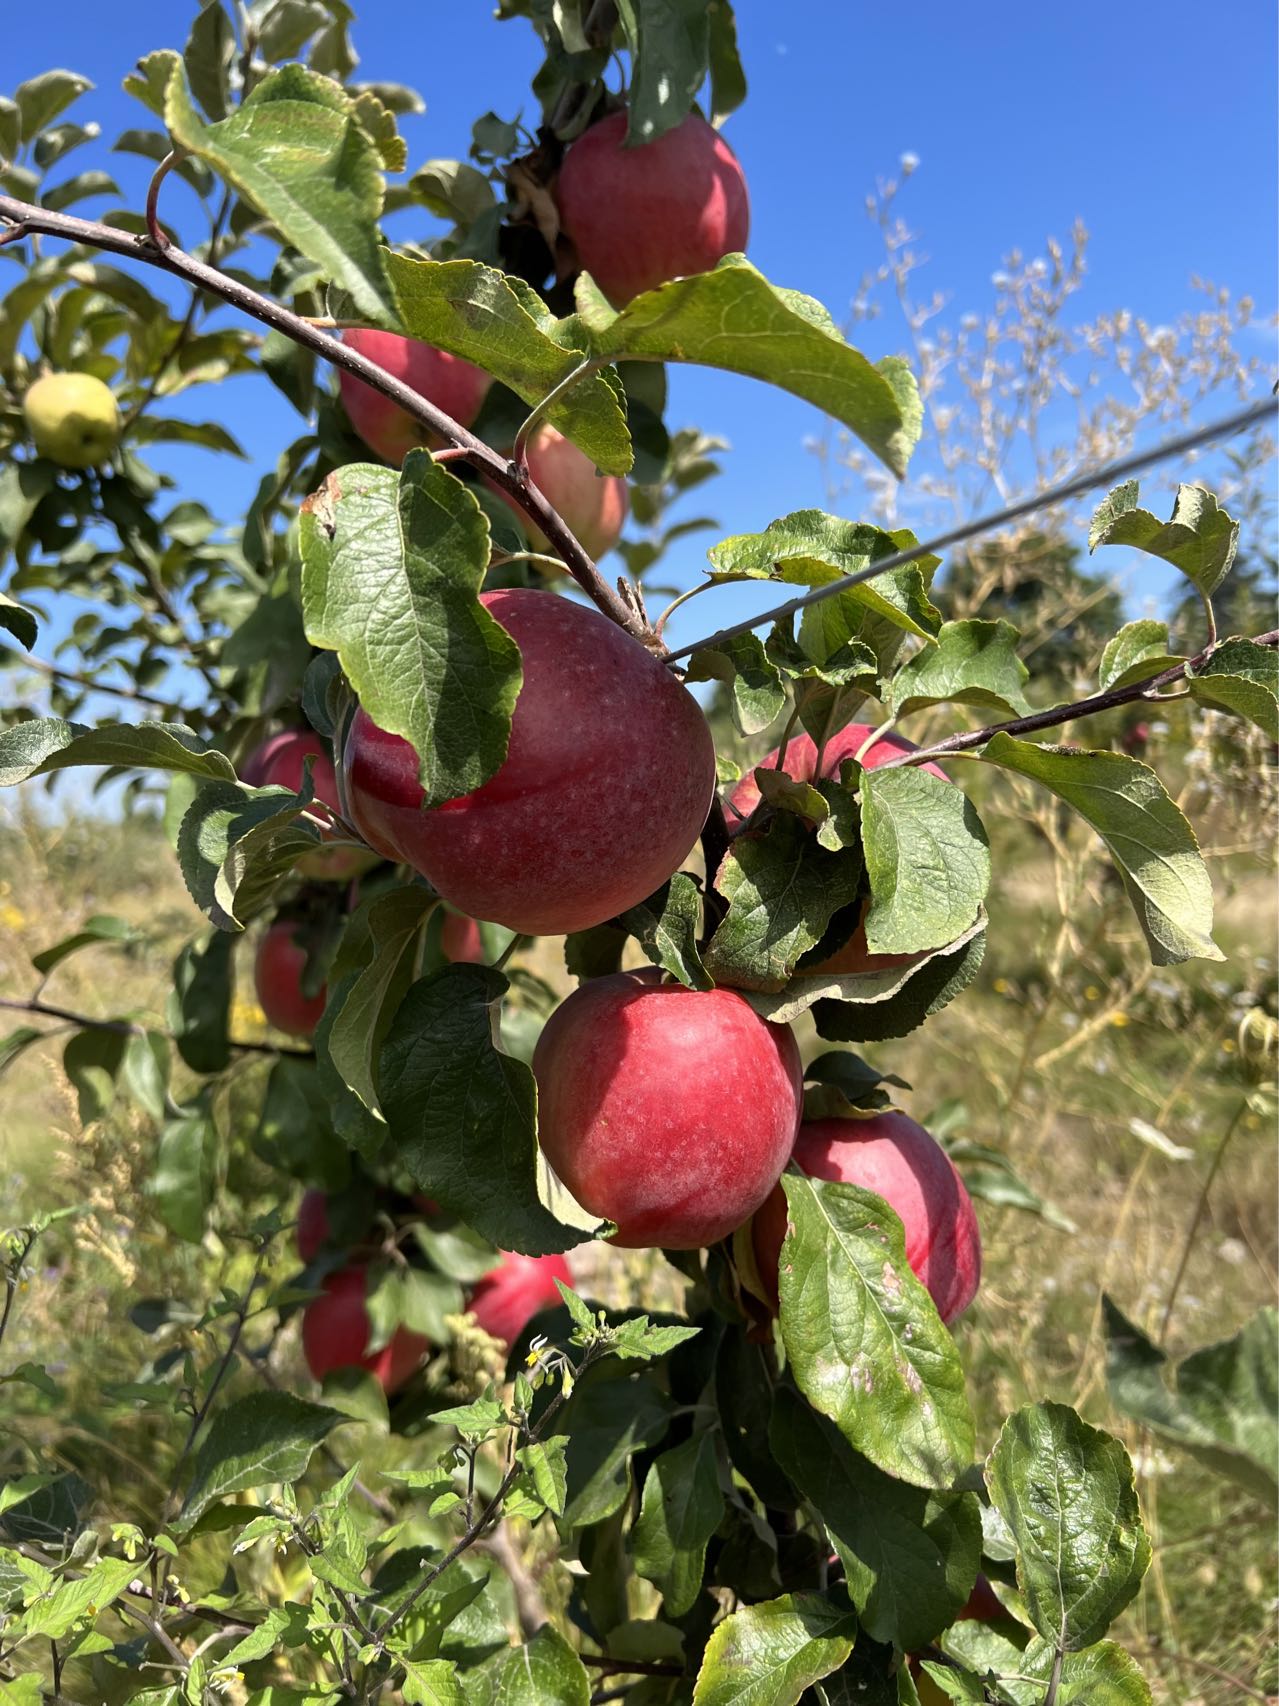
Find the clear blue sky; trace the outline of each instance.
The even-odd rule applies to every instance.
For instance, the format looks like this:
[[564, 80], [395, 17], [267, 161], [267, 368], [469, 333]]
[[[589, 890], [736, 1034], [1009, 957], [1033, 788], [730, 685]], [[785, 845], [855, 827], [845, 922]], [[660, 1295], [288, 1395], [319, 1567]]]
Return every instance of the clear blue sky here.
[[[1076, 215], [1090, 227], [1089, 280], [1076, 302], [1080, 317], [1125, 304], [1153, 322], [1170, 321], [1191, 302], [1190, 277], [1197, 273], [1255, 297], [1262, 318], [1276, 309], [1275, 13], [1255, 0], [1223, 0], [1209, 12], [1180, 0], [1078, 0], [1068, 8], [998, 0], [963, 8], [934, 1], [887, 7], [818, 0], [787, 6], [738, 0], [739, 29], [751, 96], [726, 131], [747, 172], [754, 207], [750, 255], [772, 280], [811, 291], [842, 319], [860, 274], [880, 259], [878, 235], [864, 212], [865, 192], [909, 151], [921, 161], [902, 206], [932, 262], [919, 287], [946, 289], [958, 309], [984, 310], [992, 300], [991, 275], [1012, 246], [1036, 255], [1049, 233], [1065, 238]], [[484, 0], [407, 7], [399, 0], [356, 0], [362, 76], [411, 82], [426, 97], [426, 114], [404, 121], [412, 165], [432, 156], [465, 156], [472, 119], [490, 106], [504, 117], [535, 114], [527, 83], [538, 58], [532, 30], [521, 21], [498, 25]], [[686, 369], [674, 376], [670, 425], [694, 423], [733, 442], [726, 477], [697, 500], [731, 532], [755, 530], [786, 510], [823, 501], [822, 471], [802, 443], [823, 424], [810, 407], [741, 379]], [[107, 135], [149, 119], [120, 89], [120, 78], [147, 49], [182, 45], [193, 10], [180, 0], [134, 0], [106, 11], [99, 0], [59, 0], [47, 7], [13, 4], [6, 9], [2, 87], [59, 63], [87, 74], [98, 85], [74, 114], [98, 119]], [[265, 381], [235, 382], [233, 426], [253, 456], [252, 470], [196, 451], [166, 452], [165, 466], [224, 514], [246, 501], [261, 469], [296, 430], [296, 417]], [[685, 640], [737, 612], [731, 591], [694, 602], [672, 637]], [[904, 328], [888, 314], [861, 338], [871, 357], [905, 349]], [[670, 570], [680, 585], [696, 580], [708, 536], [685, 543]], [[147, 169], [127, 156], [114, 156], [128, 200], [139, 206]], [[1177, 469], [1146, 477], [1151, 507], [1165, 508]], [[1258, 350], [1273, 350], [1273, 334], [1257, 330]], [[181, 232], [184, 210], [169, 203]]]

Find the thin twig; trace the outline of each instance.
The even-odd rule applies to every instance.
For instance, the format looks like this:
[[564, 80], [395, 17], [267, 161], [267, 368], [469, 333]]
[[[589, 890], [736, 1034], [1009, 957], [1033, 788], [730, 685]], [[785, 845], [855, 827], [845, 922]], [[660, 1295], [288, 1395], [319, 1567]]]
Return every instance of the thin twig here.
[[[0, 1009], [30, 1013], [38, 1016], [54, 1018], [83, 1029], [106, 1031], [129, 1036], [141, 1036], [158, 1028], [143, 1026], [133, 1021], [100, 1019], [56, 1006], [37, 999], [23, 1000], [0, 996]], [[270, 1043], [231, 1039], [227, 1047], [236, 1052], [297, 1056], [301, 1058], [313, 1058], [314, 1050]], [[175, 1033], [159, 1029], [158, 1034], [176, 1041]]]
[[118, 697], [171, 712], [180, 710], [189, 715], [194, 714], [198, 708], [181, 706], [132, 686], [119, 686], [104, 682], [89, 676], [66, 670], [28, 654], [21, 661], [21, 667], [33, 669], [51, 679], [83, 687], [90, 691]]
[[347, 344], [308, 324], [302, 317], [173, 245], [163, 248], [102, 223], [54, 212], [9, 196], [0, 196], [0, 217], [29, 231], [68, 240], [156, 267], [201, 288], [360, 379], [396, 403], [435, 436], [465, 455], [472, 465], [510, 497], [546, 537], [583, 590], [608, 617], [638, 640], [651, 639], [640, 616], [601, 576], [592, 559], [537, 486], [517, 474], [510, 461], [418, 393]]
[[[812, 589], [775, 608], [722, 629], [708, 637], [670, 652], [667, 662], [673, 662], [801, 610], [927, 556], [933, 555], [1102, 485], [1117, 483], [1130, 475], [1219, 438], [1235, 435], [1276, 415], [1276, 401], [1267, 399], [1194, 431], [1168, 440], [1148, 451], [1138, 453], [1084, 473], [987, 516], [976, 518], [925, 542], [876, 560], [866, 569]], [[4, 198], [0, 198], [0, 212], [4, 212]]]
[[260, 1251], [248, 1286], [233, 1313], [231, 1330], [211, 1383], [203, 1399], [194, 1412], [187, 1436], [172, 1471], [175, 1499], [178, 1476], [192, 1448], [200, 1428], [207, 1416], [232, 1362], [248, 1315], [251, 1298], [261, 1279], [265, 1260], [265, 1251]]
[[1247, 1097], [1242, 1097], [1217, 1147], [1200, 1192], [1184, 1239], [1180, 1257], [1169, 1291], [1162, 1318], [1159, 1334], [1159, 1343], [1165, 1346], [1180, 1288], [1193, 1250], [1199, 1226], [1207, 1207], [1210, 1193], [1230, 1142], [1248, 1105]]

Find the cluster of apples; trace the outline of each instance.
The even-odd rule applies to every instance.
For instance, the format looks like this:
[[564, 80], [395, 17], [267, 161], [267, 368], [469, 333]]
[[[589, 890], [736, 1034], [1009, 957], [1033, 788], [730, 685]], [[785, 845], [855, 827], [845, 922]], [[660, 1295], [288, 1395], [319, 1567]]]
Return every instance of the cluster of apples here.
[[[427, 1337], [399, 1325], [386, 1344], [371, 1352], [372, 1326], [367, 1307], [370, 1250], [362, 1246], [340, 1253], [353, 1258], [323, 1277], [320, 1295], [304, 1307], [302, 1322], [303, 1353], [314, 1379], [321, 1380], [329, 1373], [354, 1366], [372, 1374], [389, 1397], [406, 1384], [432, 1347]], [[502, 1250], [495, 1265], [472, 1286], [465, 1305], [483, 1331], [508, 1348], [534, 1315], [561, 1302], [555, 1281], [572, 1284], [572, 1274], [563, 1256], [530, 1257]], [[327, 1195], [313, 1188], [304, 1193], [299, 1209], [295, 1240], [300, 1258], [309, 1265], [327, 1249], [336, 1249], [330, 1226]], [[437, 1210], [426, 1198], [415, 1198], [415, 1208], [427, 1217]]]
[[[813, 1176], [850, 1181], [882, 1194], [905, 1222], [908, 1259], [949, 1321], [972, 1301], [980, 1271], [980, 1245], [971, 1201], [947, 1155], [925, 1130], [898, 1112], [804, 1125], [801, 1055], [789, 1026], [765, 1022], [734, 989], [691, 990], [650, 969], [594, 979], [564, 1000], [545, 1027], [533, 1059], [539, 1094], [539, 1140], [550, 1164], [584, 1209], [616, 1223], [618, 1245], [692, 1249], [712, 1244], [750, 1222], [758, 1276], [774, 1313], [787, 1210], [778, 1180], [789, 1162]], [[519, 644], [524, 668], [505, 761], [489, 781], [466, 796], [425, 811], [416, 750], [357, 710], [341, 756], [344, 815], [373, 853], [421, 873], [451, 909], [455, 932], [483, 918], [527, 935], [568, 934], [608, 921], [649, 896], [679, 868], [703, 829], [716, 787], [713, 742], [697, 702], [652, 653], [597, 612], [541, 589], [486, 591], [481, 602]], [[703, 271], [746, 242], [749, 207], [743, 171], [725, 142], [697, 113], [646, 146], [624, 147], [627, 114], [617, 109], [594, 124], [567, 149], [555, 190], [562, 224], [583, 266], [617, 306], [676, 277]], [[530, 475], [593, 556], [615, 544], [626, 515], [626, 482], [603, 477], [571, 442], [544, 424], [529, 442]], [[342, 336], [466, 426], [476, 419], [491, 380], [474, 365], [418, 341], [371, 329]], [[352, 1361], [366, 1344], [362, 1267], [329, 1275], [324, 1296], [308, 1307], [304, 1337], [313, 1372], [334, 1366], [332, 1342]], [[258, 993], [271, 1022], [302, 1036], [315, 1029], [324, 994], [307, 1003], [297, 986], [304, 953], [287, 924], [275, 924], [259, 948]], [[366, 384], [343, 372], [340, 390], [353, 427], [375, 453], [395, 464], [425, 438], [417, 422]], [[290, 733], [263, 748], [246, 779], [297, 787], [309, 752], [317, 802], [338, 811], [339, 787], [329, 754], [316, 738]], [[910, 746], [855, 724], [826, 744], [824, 775], [855, 754], [871, 768]], [[898, 962], [869, 954], [862, 920], [847, 945], [812, 970], [848, 974]], [[378, 1378], [398, 1384], [401, 1364], [416, 1366], [424, 1347], [406, 1335], [379, 1351]], [[748, 834], [760, 792], [749, 778], [726, 801], [735, 833]], [[795, 779], [813, 779], [819, 754], [806, 735], [789, 742], [784, 768]], [[349, 876], [362, 855], [348, 847], [318, 849], [310, 873]], [[526, 1270], [550, 1302], [558, 1265]], [[445, 948], [453, 959], [476, 957], [459, 938]]]

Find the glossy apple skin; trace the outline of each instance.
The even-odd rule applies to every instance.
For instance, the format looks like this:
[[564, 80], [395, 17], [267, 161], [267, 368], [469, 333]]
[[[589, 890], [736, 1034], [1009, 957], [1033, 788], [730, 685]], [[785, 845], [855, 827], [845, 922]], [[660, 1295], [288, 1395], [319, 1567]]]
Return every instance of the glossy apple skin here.
[[802, 1067], [790, 1027], [765, 1022], [732, 990], [695, 991], [678, 984], [663, 985], [655, 969], [596, 978], [569, 996], [549, 1019], [533, 1056], [539, 1095], [539, 1142], [551, 1166], [583, 1208], [619, 1224], [614, 1242], [627, 1247], [697, 1248], [714, 1243], [749, 1218], [775, 1184], [794, 1144], [802, 1106]]
[[329, 1240], [331, 1233], [327, 1211], [328, 1195], [319, 1189], [312, 1188], [305, 1191], [300, 1202], [295, 1234], [296, 1247], [300, 1258], [305, 1264], [309, 1264]]
[[[930, 1294], [943, 1321], [950, 1323], [968, 1307], [977, 1292], [981, 1271], [981, 1241], [976, 1216], [967, 1190], [945, 1151], [923, 1127], [899, 1112], [887, 1112], [868, 1119], [833, 1119], [802, 1124], [792, 1158], [809, 1177], [852, 1183], [883, 1198], [903, 1221], [907, 1261]], [[787, 1204], [779, 1183], [755, 1216], [752, 1233], [757, 1269], [776, 1311], [779, 1257], [787, 1223]]]
[[306, 952], [294, 936], [295, 925], [279, 920], [269, 928], [259, 943], [255, 959], [255, 986], [259, 1004], [269, 1023], [277, 1030], [304, 1039], [311, 1038], [323, 1014], [326, 1000], [326, 987], [322, 985], [316, 996], [309, 998], [303, 994], [301, 983], [306, 964]]
[[[822, 762], [822, 779], [837, 778], [842, 761], [856, 755], [873, 730], [871, 725], [851, 723], [840, 730], [827, 742]], [[813, 781], [816, 776], [817, 745], [807, 733], [798, 733], [787, 742], [784, 773], [794, 781]], [[761, 795], [752, 770], [733, 787], [728, 797], [727, 815], [730, 832], [740, 827], [759, 802]], [[874, 769], [903, 753], [917, 750], [916, 745], [891, 731], [871, 744], [860, 760], [864, 769]], [[943, 781], [950, 780], [936, 764], [930, 762], [920, 767]], [[756, 768], [775, 768], [779, 749], [774, 749]]]
[[[332, 811], [341, 812], [335, 769], [329, 745], [312, 731], [287, 730], [273, 736], [257, 748], [241, 766], [241, 780], [254, 787], [279, 786], [297, 792], [302, 788], [305, 758], [313, 757], [312, 780], [315, 800]], [[357, 847], [337, 846], [309, 852], [298, 860], [295, 869], [304, 876], [331, 881], [346, 881], [366, 870], [376, 861]]]
[[570, 145], [561, 168], [556, 193], [563, 229], [573, 240], [582, 266], [616, 306], [673, 278], [708, 271], [726, 254], [745, 249], [749, 230], [749, 199], [743, 170], [729, 145], [700, 114], [692, 113], [655, 141], [633, 148], [624, 147], [627, 113], [618, 110], [593, 125]]
[[357, 1366], [372, 1373], [389, 1396], [403, 1386], [415, 1372], [430, 1344], [426, 1338], [403, 1327], [397, 1328], [388, 1344], [372, 1354], [365, 1354], [371, 1330], [366, 1304], [367, 1271], [363, 1266], [352, 1266], [328, 1275], [323, 1282], [323, 1294], [305, 1306], [302, 1322], [303, 1351], [309, 1368], [316, 1381], [334, 1370]]
[[485, 1332], [508, 1348], [518, 1337], [529, 1320], [541, 1310], [559, 1305], [561, 1298], [554, 1281], [558, 1279], [570, 1287], [573, 1283], [571, 1271], [562, 1255], [533, 1257], [503, 1250], [499, 1264], [477, 1282], [471, 1293], [467, 1308]]
[[361, 709], [353, 720], [344, 755], [348, 809], [367, 842], [386, 857], [409, 864], [426, 877], [451, 907], [530, 935], [560, 934], [600, 923], [644, 899], [670, 877], [694, 844], [706, 818], [715, 782], [711, 735], [697, 703], [651, 653], [600, 614], [552, 593], [520, 589], [485, 593], [480, 600], [516, 640], [523, 656], [524, 681], [515, 706], [507, 758], [492, 779], [470, 794], [423, 813], [416, 754], [407, 741], [379, 729]]
[[473, 918], [466, 917], [454, 912], [445, 912], [440, 934], [440, 947], [446, 959], [453, 963], [485, 963], [485, 954], [479, 926]]
[[[467, 361], [422, 342], [390, 332], [368, 329], [345, 329], [341, 341], [406, 384], [466, 428], [475, 420], [491, 382], [490, 376]], [[354, 375], [339, 370], [340, 395], [355, 433], [379, 456], [398, 467], [410, 449], [432, 443], [435, 437], [403, 409]]]
[[[589, 556], [597, 560], [617, 544], [629, 509], [625, 478], [598, 475], [593, 461], [553, 427], [545, 424], [530, 439], [527, 454], [529, 477], [568, 526]], [[519, 518], [531, 549], [545, 553], [550, 547], [547, 539], [505, 492], [499, 492]]]

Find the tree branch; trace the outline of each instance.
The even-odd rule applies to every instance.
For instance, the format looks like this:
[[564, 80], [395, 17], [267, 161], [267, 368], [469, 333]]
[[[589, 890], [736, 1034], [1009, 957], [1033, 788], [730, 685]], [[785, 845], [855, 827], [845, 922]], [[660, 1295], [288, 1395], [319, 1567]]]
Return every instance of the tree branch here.
[[[82, 1029], [99, 1030], [127, 1036], [143, 1036], [149, 1028], [131, 1021], [100, 1019], [49, 1004], [35, 998], [24, 1000], [0, 996], [0, 1009], [54, 1018]], [[234, 1051], [275, 1055], [290, 1055], [311, 1059], [314, 1053], [312, 1049], [297, 1048], [265, 1042], [240, 1041], [232, 1039], [227, 1045]], [[165, 1030], [158, 1033], [176, 1041], [172, 1032]]]
[[539, 489], [519, 473], [516, 466], [415, 391], [346, 344], [320, 330], [295, 313], [173, 245], [163, 249], [105, 224], [55, 212], [0, 194], [0, 219], [11, 223], [0, 232], [0, 242], [31, 234], [42, 234], [85, 245], [159, 268], [217, 297], [357, 377], [400, 406], [431, 433], [465, 454], [466, 460], [516, 502], [558, 552], [571, 575], [603, 613], [638, 640], [652, 642], [642, 619], [601, 576], [592, 559]]
[[[906, 752], [876, 767], [881, 770], [918, 764], [951, 754], [965, 752], [985, 744], [996, 734], [1005, 733], [1016, 736], [1076, 720], [1134, 702], [1160, 703], [1160, 695], [1157, 690], [1184, 680], [1189, 669], [1201, 666], [1217, 648], [1214, 644], [1193, 657], [1143, 681], [1099, 693], [1072, 705], [1060, 705], [1019, 718], [951, 736], [933, 745]], [[1279, 628], [1251, 638], [1253, 644], [1270, 648], [1279, 647]]]
[[33, 669], [53, 680], [80, 686], [92, 692], [105, 694], [148, 705], [167, 711], [181, 711], [186, 715], [197, 715], [199, 707], [183, 707], [171, 700], [166, 700], [131, 686], [119, 686], [101, 681], [89, 676], [62, 669], [28, 653], [21, 658], [20, 667]]

